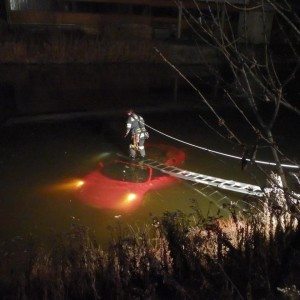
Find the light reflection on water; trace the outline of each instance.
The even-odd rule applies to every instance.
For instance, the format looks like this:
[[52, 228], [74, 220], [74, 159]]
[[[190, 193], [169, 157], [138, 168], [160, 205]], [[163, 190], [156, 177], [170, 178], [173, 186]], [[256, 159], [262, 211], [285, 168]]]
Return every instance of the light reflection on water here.
[[[1, 132], [1, 174], [0, 235], [2, 239], [7, 239], [17, 236], [24, 236], [31, 232], [43, 239], [47, 239], [51, 231], [58, 232], [68, 229], [72, 223], [77, 222], [83, 225], [90, 226], [99, 240], [106, 241], [111, 234], [106, 228], [118, 221], [131, 224], [141, 224], [150, 221], [150, 214], [159, 215], [166, 211], [181, 210], [185, 212], [190, 212], [193, 199], [198, 201], [200, 208], [204, 215], [209, 212], [214, 215], [222, 206], [198, 193], [191, 184], [178, 181], [169, 186], [147, 191], [138, 206], [134, 210], [127, 209], [90, 206], [78, 199], [75, 191], [83, 185], [83, 178], [95, 169], [100, 161], [107, 162], [116, 152], [126, 154], [128, 141], [123, 139], [124, 127], [124, 116], [115, 116], [114, 118], [88, 121], [45, 124], [36, 124], [3, 128]], [[165, 143], [182, 149], [186, 154], [186, 160], [182, 168], [218, 177], [233, 179], [254, 184], [263, 183], [261, 175], [252, 172], [251, 166], [247, 171], [241, 171], [239, 162], [226, 161], [195, 149], [189, 148], [167, 140], [151, 132], [151, 141], [159, 143]], [[210, 146], [220, 150], [233, 151], [228, 145], [217, 139], [194, 119], [194, 121], [187, 121], [192, 115], [188, 113], [182, 113], [175, 116], [166, 114], [163, 118], [152, 115], [148, 115], [146, 119], [157, 127], [184, 139], [206, 146]], [[231, 194], [225, 194], [229, 197], [226, 201], [238, 201], [242, 196]], [[128, 193], [126, 200], [128, 205], [137, 200], [133, 194]], [[176, 117], [178, 124], [173, 124]]]
[[[90, 227], [94, 230], [97, 237], [105, 240], [109, 234], [107, 227], [115, 222], [117, 216], [126, 223], [139, 224], [149, 220], [149, 213], [156, 215], [168, 210], [177, 210], [190, 211], [190, 199], [198, 199], [202, 210], [205, 214], [209, 206], [209, 201], [198, 194], [185, 184], [177, 181], [168, 187], [150, 191], [145, 194], [139, 206], [134, 210], [111, 209], [105, 208], [101, 209], [92, 207], [78, 200], [75, 192], [82, 184], [81, 179], [95, 169], [99, 161], [109, 160], [109, 154], [119, 152], [126, 153], [127, 141], [119, 139], [124, 130], [121, 116], [118, 121], [120, 133], [95, 129], [96, 123], [75, 122], [63, 124], [37, 124], [7, 128], [2, 131], [1, 165], [2, 169], [1, 176], [2, 187], [1, 191], [0, 232], [2, 238], [7, 238], [18, 235], [22, 236], [32, 232], [43, 237], [47, 236], [49, 230], [59, 231], [67, 229], [73, 221]], [[186, 163], [183, 167], [207, 171], [214, 165], [207, 160], [207, 154], [194, 153], [190, 150], [184, 149], [188, 154]], [[161, 141], [161, 138], [152, 134], [152, 140]], [[127, 199], [129, 204], [135, 200], [132, 195]], [[98, 121], [105, 127], [107, 120]]]

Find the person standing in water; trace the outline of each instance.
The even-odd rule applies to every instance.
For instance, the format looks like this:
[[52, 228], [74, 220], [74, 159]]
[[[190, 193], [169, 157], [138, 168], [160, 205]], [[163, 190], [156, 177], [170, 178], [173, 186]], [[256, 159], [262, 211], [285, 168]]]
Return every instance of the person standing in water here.
[[145, 158], [146, 154], [144, 145], [145, 141], [149, 136], [149, 135], [145, 127], [145, 125], [144, 120], [142, 116], [136, 114], [133, 110], [129, 110], [127, 114], [128, 114], [128, 117], [126, 125], [127, 130], [126, 131], [125, 138], [131, 131], [131, 136], [132, 140], [131, 144], [129, 146], [129, 150], [130, 158], [134, 160], [136, 157], [137, 153], [140, 153], [141, 158]]

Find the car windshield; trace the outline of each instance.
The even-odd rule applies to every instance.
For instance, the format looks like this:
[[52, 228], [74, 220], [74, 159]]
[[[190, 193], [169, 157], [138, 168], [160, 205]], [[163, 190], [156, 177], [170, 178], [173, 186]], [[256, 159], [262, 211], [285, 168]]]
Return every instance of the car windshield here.
[[102, 172], [104, 175], [112, 179], [117, 180], [130, 182], [139, 183], [147, 181], [149, 177], [149, 168], [145, 166], [141, 166], [123, 163], [121, 162], [114, 162], [116, 163], [109, 164], [103, 167]]

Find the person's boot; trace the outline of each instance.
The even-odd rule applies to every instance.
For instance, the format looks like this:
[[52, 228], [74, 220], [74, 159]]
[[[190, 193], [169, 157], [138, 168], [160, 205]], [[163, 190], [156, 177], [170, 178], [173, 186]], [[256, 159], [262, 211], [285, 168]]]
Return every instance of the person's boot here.
[[139, 160], [139, 162], [143, 163], [146, 159], [146, 157], [145, 156], [141, 156]]
[[134, 161], [136, 157], [136, 152], [133, 146], [134, 145], [130, 145], [129, 150], [129, 156], [130, 160]]

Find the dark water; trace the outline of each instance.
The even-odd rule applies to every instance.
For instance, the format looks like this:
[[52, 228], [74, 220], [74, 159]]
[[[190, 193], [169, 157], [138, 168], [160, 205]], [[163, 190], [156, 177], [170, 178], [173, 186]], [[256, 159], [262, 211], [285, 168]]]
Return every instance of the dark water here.
[[[55, 73], [53, 69], [40, 71], [45, 77], [37, 77], [33, 71], [23, 70], [23, 81], [19, 78], [14, 80], [12, 74], [21, 68], [10, 68], [10, 76], [1, 75], [5, 80], [7, 99], [11, 98], [11, 102], [5, 104], [7, 114], [0, 132], [0, 236], [3, 241], [18, 236], [26, 236], [31, 233], [43, 239], [47, 239], [51, 232], [60, 232], [69, 228], [73, 222], [89, 226], [100, 240], [106, 240], [110, 234], [107, 228], [119, 221], [135, 226], [151, 221], [150, 214], [159, 215], [165, 211], [174, 210], [191, 211], [191, 200], [196, 199], [204, 214], [214, 214], [220, 208], [225, 216], [227, 211], [222, 209], [222, 204], [199, 194], [192, 185], [185, 182], [176, 182], [167, 187], [149, 190], [144, 196], [140, 204], [133, 209], [123, 209], [95, 208], [79, 200], [76, 193], [78, 181], [95, 169], [100, 161], [108, 163], [117, 152], [127, 156], [128, 140], [123, 139], [126, 117], [125, 112], [128, 107], [136, 106], [150, 125], [176, 137], [205, 147], [240, 155], [242, 150], [220, 137], [203, 123], [199, 117], [200, 113], [214, 128], [220, 129], [214, 119], [188, 91], [182, 90], [175, 98], [172, 84], [153, 84], [140, 86], [141, 79], [134, 84], [134, 80], [142, 75], [138, 70], [131, 81], [126, 77], [117, 79], [122, 83], [118, 88], [114, 79], [108, 80], [103, 84], [91, 79], [87, 82], [80, 82], [78, 73], [72, 75], [72, 68], [64, 67], [64, 73]], [[240, 162], [218, 157], [168, 139], [156, 133], [150, 131], [151, 138], [148, 142], [172, 146], [182, 150], [187, 156], [182, 168], [214, 176], [262, 185], [266, 184], [264, 176], [251, 166], [245, 171], [241, 171]], [[280, 146], [289, 157], [299, 159], [299, 138], [298, 120], [289, 114], [281, 113], [274, 132]], [[243, 140], [250, 144], [255, 142], [255, 136], [241, 120], [235, 111], [219, 106], [219, 111]], [[237, 201], [242, 208], [245, 204], [243, 200], [243, 196], [222, 192], [227, 198], [223, 202]], [[259, 148], [258, 158], [272, 160], [271, 154], [268, 148]], [[173, 79], [167, 71], [164, 76], [165, 83]], [[37, 122], [32, 116], [48, 114]], [[70, 76], [79, 79], [75, 85]], [[105, 68], [100, 75], [104, 78]], [[87, 114], [73, 114], [80, 111]], [[23, 85], [24, 93], [20, 90]], [[49, 83], [47, 79], [52, 78]]]

